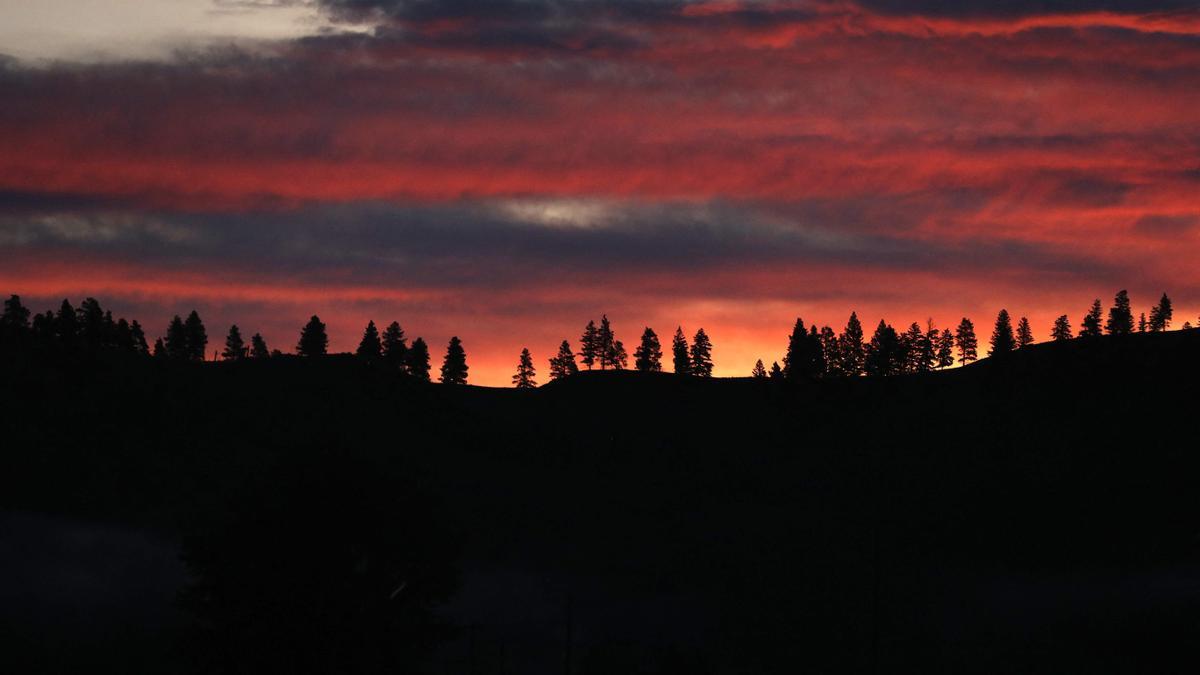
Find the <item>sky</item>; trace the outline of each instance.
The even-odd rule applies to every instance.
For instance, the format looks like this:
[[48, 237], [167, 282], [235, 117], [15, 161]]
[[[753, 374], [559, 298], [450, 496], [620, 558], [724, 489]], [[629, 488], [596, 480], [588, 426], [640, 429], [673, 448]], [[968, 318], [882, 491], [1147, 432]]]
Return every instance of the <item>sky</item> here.
[[1176, 305], [1176, 327], [1200, 314], [1200, 17], [1194, 3], [1171, 0], [1016, 0], [708, 1], [656, 0], [0, 0], [0, 294], [18, 293], [35, 311], [91, 296], [161, 336], [171, 315], [198, 309], [216, 349], [231, 322], [288, 352], [312, 313], [327, 322], [333, 350], [353, 350], [368, 319], [426, 338], [437, 365], [451, 334], [464, 340], [472, 384], [507, 385], [522, 347], [530, 347], [542, 378], [561, 339], [576, 344], [586, 322], [606, 314], [631, 354], [645, 325], [667, 342], [677, 326], [711, 335], [717, 376], [747, 375], [756, 360], [780, 360], [795, 317], [840, 330], [854, 310], [870, 332], [878, 322], [953, 325], [967, 315], [985, 336], [999, 308], [1030, 319], [1037, 339], [1047, 340], [1053, 317], [1066, 313], [1075, 327], [1093, 300], [1127, 288], [1139, 313], [1168, 292]]

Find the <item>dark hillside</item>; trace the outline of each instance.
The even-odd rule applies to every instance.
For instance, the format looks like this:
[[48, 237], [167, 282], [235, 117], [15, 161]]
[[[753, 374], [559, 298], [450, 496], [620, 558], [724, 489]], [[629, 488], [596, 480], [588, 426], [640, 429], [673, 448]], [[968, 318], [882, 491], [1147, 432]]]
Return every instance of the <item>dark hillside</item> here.
[[[747, 379], [710, 380], [623, 372], [589, 372], [529, 391], [424, 385], [347, 357], [185, 364], [97, 355], [4, 354], [0, 538], [5, 550], [24, 550], [0, 568], [0, 636], [22, 647], [24, 673], [52, 663], [65, 673], [82, 663], [148, 663], [150, 670], [371, 672], [424, 659], [429, 673], [563, 673], [569, 597], [573, 673], [1016, 672], [1183, 672], [1200, 634], [1196, 433], [1200, 330], [1046, 343], [964, 368], [930, 375], [789, 383]], [[73, 596], [58, 592], [65, 574], [75, 579]], [[44, 618], [72, 613], [80, 619], [64, 624]], [[170, 567], [181, 550], [188, 567]]]

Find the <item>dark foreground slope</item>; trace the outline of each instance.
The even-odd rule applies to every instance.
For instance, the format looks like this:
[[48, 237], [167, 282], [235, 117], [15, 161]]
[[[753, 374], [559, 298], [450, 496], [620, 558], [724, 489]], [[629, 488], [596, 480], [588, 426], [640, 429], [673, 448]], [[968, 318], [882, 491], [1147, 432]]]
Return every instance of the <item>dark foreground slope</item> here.
[[0, 402], [4, 405], [0, 579], [0, 636], [25, 672], [122, 665], [134, 672], [413, 672], [500, 673], [573, 673], [1016, 672], [1187, 672], [1200, 630], [1200, 574], [1196, 442], [1200, 330], [1042, 345], [955, 371], [899, 378], [790, 384], [749, 380], [706, 381], [626, 373], [588, 373], [529, 392], [421, 385], [346, 358], [197, 365], [7, 354]]

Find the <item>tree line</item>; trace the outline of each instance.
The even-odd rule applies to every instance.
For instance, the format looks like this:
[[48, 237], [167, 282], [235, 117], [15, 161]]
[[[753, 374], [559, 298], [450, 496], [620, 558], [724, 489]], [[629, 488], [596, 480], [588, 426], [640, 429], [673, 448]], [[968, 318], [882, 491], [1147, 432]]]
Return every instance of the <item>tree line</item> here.
[[[767, 368], [760, 358], [753, 367], [751, 377], [791, 380], [819, 377], [887, 376], [928, 372], [977, 361], [979, 345], [973, 322], [964, 316], [955, 328], [938, 329], [930, 319], [924, 326], [914, 322], [901, 332], [882, 319], [868, 341], [855, 311], [839, 334], [829, 327], [808, 326], [798, 317], [788, 338], [784, 357]], [[89, 296], [76, 309], [66, 298], [56, 310], [33, 315], [16, 294], [6, 299], [0, 321], [0, 345], [25, 343], [68, 350], [112, 349], [153, 358], [180, 361], [205, 361], [208, 338], [203, 321], [194, 309], [184, 318], [176, 314], [151, 348], [140, 322], [115, 317]], [[1101, 301], [1097, 298], [1081, 319], [1077, 336], [1066, 314], [1056, 317], [1049, 333], [1053, 341], [1168, 330], [1173, 319], [1172, 302], [1165, 292], [1148, 314], [1142, 312], [1136, 322], [1127, 291], [1120, 290], [1105, 318]], [[552, 381], [578, 374], [582, 369], [621, 370], [629, 368], [627, 349], [617, 337], [606, 314], [599, 321], [589, 320], [580, 338], [578, 356], [565, 338], [548, 364]], [[430, 350], [421, 336], [409, 343], [399, 323], [393, 320], [381, 333], [370, 319], [354, 354], [362, 360], [383, 364], [422, 381], [431, 381]], [[674, 374], [708, 379], [713, 374], [713, 344], [703, 328], [698, 328], [690, 343], [680, 325], [672, 335], [670, 357]], [[994, 357], [1029, 346], [1036, 341], [1028, 319], [1022, 316], [1014, 326], [1008, 310], [1000, 309], [990, 337], [988, 355]], [[283, 352], [269, 349], [261, 334], [255, 333], [247, 345], [237, 324], [229, 327], [222, 350], [212, 355], [227, 361], [280, 357]], [[664, 351], [656, 331], [646, 326], [633, 355], [633, 368], [640, 372], [663, 372]], [[463, 343], [456, 335], [448, 341], [438, 380], [451, 385], [467, 384], [469, 367]], [[310, 358], [327, 355], [329, 340], [325, 324], [315, 315], [301, 328], [295, 353]], [[537, 387], [537, 371], [528, 347], [521, 350], [512, 383], [519, 389]]]

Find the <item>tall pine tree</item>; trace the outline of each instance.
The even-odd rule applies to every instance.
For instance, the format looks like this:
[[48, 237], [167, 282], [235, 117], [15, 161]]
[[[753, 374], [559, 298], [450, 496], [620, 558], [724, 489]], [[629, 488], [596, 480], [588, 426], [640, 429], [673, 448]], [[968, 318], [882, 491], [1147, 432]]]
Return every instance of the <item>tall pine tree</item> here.
[[270, 358], [270, 352], [264, 338], [259, 333], [255, 333], [251, 339], [251, 345], [250, 354], [251, 358], [260, 359]]
[[990, 341], [990, 345], [989, 356], [1003, 355], [1015, 349], [1016, 343], [1010, 316], [1006, 309], [1001, 309], [997, 316], [993, 332]]
[[767, 379], [768, 374], [761, 359], [758, 359], [752, 369], [751, 376], [756, 379]]
[[589, 320], [584, 332], [580, 339], [580, 362], [590, 371], [596, 363], [600, 354], [599, 337], [598, 330], [593, 320]]
[[563, 340], [556, 356], [550, 359], [550, 376], [552, 380], [561, 379], [576, 374], [578, 370], [574, 355], [567, 340]]
[[959, 362], [962, 366], [978, 359], [977, 353], [978, 345], [977, 338], [973, 324], [968, 318], [963, 317], [955, 333], [955, 339], [959, 356]]
[[1149, 328], [1151, 332], [1161, 332], [1165, 331], [1169, 328], [1173, 315], [1173, 310], [1171, 301], [1167, 294], [1163, 293], [1158, 304], [1152, 308], [1149, 323]]
[[1054, 341], [1063, 341], [1073, 339], [1072, 331], [1068, 316], [1064, 314], [1058, 317], [1053, 324], [1051, 336]]
[[204, 361], [206, 346], [208, 341], [204, 325], [197, 312], [193, 310], [188, 316], [184, 323], [186, 342], [187, 359], [195, 361]]
[[173, 360], [186, 360], [189, 358], [188, 339], [187, 333], [182, 319], [179, 315], [175, 315], [169, 323], [164, 344], [165, 348], [164, 352], [167, 357]]
[[1079, 337], [1099, 337], [1102, 333], [1102, 308], [1100, 299], [1095, 299], [1093, 304], [1090, 309], [1085, 315], [1081, 323]]
[[515, 387], [519, 389], [531, 389], [536, 387], [536, 374], [532, 358], [529, 349], [524, 347], [520, 353], [518, 367], [516, 373], [512, 376], [512, 381]]
[[936, 368], [941, 369], [953, 366], [955, 361], [954, 353], [955, 341], [954, 332], [948, 328], [941, 332], [937, 345]]
[[640, 343], [635, 352], [635, 368], [641, 372], [661, 372], [662, 368], [661, 360], [662, 356], [661, 344], [657, 335], [650, 327], [645, 327]]
[[1108, 319], [1105, 326], [1106, 331], [1112, 335], [1132, 334], [1134, 326], [1134, 321], [1129, 298], [1126, 290], [1121, 290], [1115, 295], [1113, 307], [1109, 309]]
[[711, 356], [712, 344], [704, 329], [700, 328], [695, 335], [690, 349], [691, 367], [692, 374], [699, 377], [712, 377], [713, 363]]
[[327, 353], [328, 345], [328, 338], [325, 324], [321, 322], [318, 316], [313, 315], [308, 322], [302, 329], [299, 341], [296, 348], [299, 355], [307, 357], [316, 357], [323, 356]]
[[863, 374], [866, 354], [863, 328], [855, 312], [852, 312], [844, 330], [839, 337], [840, 372], [845, 375], [854, 377]]
[[360, 358], [373, 361], [379, 359], [382, 354], [382, 344], [379, 333], [373, 320], [369, 320], [359, 344], [356, 350], [356, 355]]
[[460, 385], [466, 384], [468, 367], [466, 361], [466, 355], [460, 339], [456, 335], [450, 339], [442, 367], [440, 381], [444, 384]]
[[406, 349], [405, 354], [404, 370], [410, 375], [418, 380], [426, 382], [430, 381], [431, 362], [429, 349], [425, 341], [418, 336], [413, 342], [411, 346]]
[[225, 360], [240, 360], [246, 356], [246, 348], [238, 327], [235, 323], [230, 328], [225, 341], [225, 346], [220, 357]]
[[675, 373], [681, 375], [691, 375], [691, 359], [689, 347], [686, 339], [682, 331], [681, 327], [677, 327], [672, 344], [673, 367]]
[[1019, 349], [1029, 346], [1035, 342], [1029, 322], [1026, 317], [1021, 317], [1018, 323], [1016, 334], [1016, 347]]
[[380, 353], [385, 360], [401, 370], [405, 370], [409, 361], [407, 353], [409, 349], [404, 332], [398, 322], [393, 321], [386, 328], [380, 340]]

